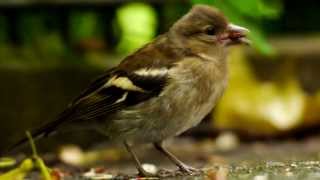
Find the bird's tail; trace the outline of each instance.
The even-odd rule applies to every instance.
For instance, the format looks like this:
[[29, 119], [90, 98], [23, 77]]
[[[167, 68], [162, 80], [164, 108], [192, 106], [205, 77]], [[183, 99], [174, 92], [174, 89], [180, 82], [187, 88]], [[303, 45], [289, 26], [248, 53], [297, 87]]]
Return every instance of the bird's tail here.
[[[32, 138], [36, 140], [45, 137], [47, 137], [55, 132], [59, 126], [67, 120], [70, 116], [72, 114], [70, 110], [68, 109], [61, 113], [60, 115], [57, 119], [44, 125], [41, 127], [31, 132], [31, 134]], [[28, 138], [26, 137], [24, 138], [23, 138], [5, 150], [1, 155], [4, 155], [9, 153], [20, 147], [28, 142]]]

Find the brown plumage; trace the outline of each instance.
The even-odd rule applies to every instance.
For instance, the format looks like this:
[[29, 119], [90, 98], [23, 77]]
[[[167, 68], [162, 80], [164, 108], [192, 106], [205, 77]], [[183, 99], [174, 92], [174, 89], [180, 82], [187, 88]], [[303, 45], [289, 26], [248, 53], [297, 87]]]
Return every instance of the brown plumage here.
[[[136, 161], [138, 171], [145, 176], [154, 176], [144, 170], [136, 156], [131, 149], [131, 145], [139, 143], [153, 143], [155, 147], [167, 156], [185, 173], [191, 174], [196, 170], [185, 165], [162, 147], [162, 142], [166, 139], [178, 135], [199, 123], [212, 109], [224, 91], [227, 81], [227, 67], [226, 58], [228, 45], [248, 42], [245, 38], [247, 30], [229, 23], [222, 13], [212, 7], [201, 5], [196, 5], [190, 11], [173, 25], [168, 32], [158, 37], [154, 40], [123, 60], [118, 66], [108, 71], [96, 80], [77, 98], [71, 103], [58, 119], [34, 131], [33, 137], [47, 136], [53, 132], [79, 125], [86, 124], [88, 128], [93, 128], [107, 136], [108, 138], [123, 142], [126, 147]], [[25, 139], [18, 143], [24, 143]]]

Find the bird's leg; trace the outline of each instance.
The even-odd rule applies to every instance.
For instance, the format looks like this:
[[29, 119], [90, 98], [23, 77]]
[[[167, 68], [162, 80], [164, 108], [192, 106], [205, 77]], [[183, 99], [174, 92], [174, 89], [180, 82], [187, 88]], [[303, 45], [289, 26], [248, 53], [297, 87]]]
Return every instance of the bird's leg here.
[[166, 150], [163, 146], [162, 142], [156, 142], [158, 143], [154, 143], [154, 147], [168, 157], [175, 165], [179, 167], [180, 170], [186, 173], [191, 175], [195, 173], [195, 172], [199, 172], [200, 171], [196, 169], [189, 166], [185, 164], [174, 156], [173, 154]]
[[155, 176], [155, 175], [144, 170], [141, 163], [138, 158], [134, 151], [133, 151], [131, 147], [127, 141], [124, 141], [124, 146], [125, 146], [127, 150], [130, 154], [134, 160], [135, 162], [136, 167], [139, 172], [139, 176], [147, 177], [151, 177]]

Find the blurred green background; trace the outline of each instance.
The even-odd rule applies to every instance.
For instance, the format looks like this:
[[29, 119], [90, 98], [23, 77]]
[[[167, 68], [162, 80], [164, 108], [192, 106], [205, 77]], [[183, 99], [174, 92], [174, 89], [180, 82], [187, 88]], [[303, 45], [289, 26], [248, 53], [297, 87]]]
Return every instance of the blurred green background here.
[[[196, 136], [198, 134], [213, 136], [219, 131], [232, 130], [247, 137], [275, 137], [308, 132], [320, 126], [320, 44], [319, 3], [315, 1], [268, 0], [210, 0], [156, 1], [102, 0], [98, 1], [56, 0], [35, 1], [31, 0], [19, 1], [1, 0], [0, 5], [0, 125], [1, 149], [24, 135], [24, 130], [34, 128], [54, 119], [81, 90], [97, 75], [120, 62], [122, 58], [153, 39], [157, 35], [163, 33], [195, 4], [201, 3], [218, 7], [234, 23], [247, 27], [251, 31], [250, 37], [253, 42], [252, 48], [233, 48], [230, 57], [230, 82], [227, 92], [218, 106], [197, 129], [187, 134]], [[76, 142], [85, 145], [103, 137], [82, 132], [77, 134], [59, 135], [47, 141], [58, 143], [63, 139], [63, 143]]]

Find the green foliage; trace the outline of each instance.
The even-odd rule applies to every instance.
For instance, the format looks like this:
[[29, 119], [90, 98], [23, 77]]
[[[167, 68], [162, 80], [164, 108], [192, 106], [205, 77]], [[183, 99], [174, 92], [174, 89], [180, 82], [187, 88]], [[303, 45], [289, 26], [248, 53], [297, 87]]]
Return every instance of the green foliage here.
[[45, 57], [48, 62], [52, 61], [56, 56], [56, 59], [59, 59], [61, 55], [65, 53], [66, 47], [59, 32], [59, 27], [57, 24], [58, 18], [50, 15], [49, 13], [41, 12], [31, 12], [23, 12], [19, 14], [17, 22], [18, 30], [17, 30], [19, 38], [23, 44], [18, 55], [25, 55], [24, 60], [29, 63], [41, 63]]
[[26, 159], [16, 168], [5, 173], [0, 175], [0, 180], [24, 180], [26, 176], [34, 167], [34, 165], [32, 159], [28, 158], [29, 159]]
[[266, 55], [271, 55], [275, 53], [275, 52], [271, 45], [267, 42], [265, 34], [261, 26], [261, 22], [266, 19], [271, 19], [278, 18], [281, 13], [282, 9], [281, 2], [280, 0], [272, 0], [268, 1], [260, 0], [190, 0], [194, 4], [207, 4], [212, 5], [218, 8], [228, 17], [230, 21], [234, 23], [245, 27], [249, 29], [251, 33], [250, 32], [249, 36], [253, 43], [253, 45], [257, 50]]
[[4, 168], [12, 166], [16, 164], [16, 160], [11, 158], [0, 158], [0, 168]]
[[27, 131], [26, 134], [29, 140], [30, 145], [32, 150], [33, 156], [34, 161], [35, 159], [35, 166], [40, 170], [44, 180], [51, 180], [51, 178], [50, 173], [44, 162], [38, 154], [36, 148], [35, 144], [29, 131]]
[[271, 1], [270, 0], [268, 4], [261, 0], [240, 0], [234, 1], [228, 1], [230, 8], [233, 8], [237, 10], [241, 15], [251, 17], [256, 19], [261, 18], [275, 18], [279, 16], [280, 10], [279, 5], [277, 8], [274, 4], [273, 6], [269, 3], [273, 1]]
[[117, 49], [119, 52], [127, 54], [135, 50], [148, 42], [155, 36], [157, 27], [157, 16], [153, 8], [147, 4], [141, 3], [129, 3], [119, 8], [116, 13], [116, 23], [118, 28], [116, 33], [120, 35], [120, 40], [118, 46], [117, 44]]
[[[50, 180], [52, 179], [50, 175], [49, 168], [48, 169], [44, 162], [38, 154], [36, 148], [35, 144], [30, 133], [27, 130], [26, 134], [29, 140], [30, 145], [33, 153], [32, 158], [28, 158], [23, 161], [19, 166], [11, 170], [10, 171], [0, 175], [0, 180], [24, 180], [28, 173], [30, 173], [33, 169], [37, 168], [41, 172], [42, 178], [44, 180]], [[16, 161], [6, 158], [7, 164], [8, 166], [8, 162], [12, 164]], [[0, 161], [0, 166], [2, 162], [4, 162], [5, 161]]]
[[95, 37], [101, 38], [102, 34], [102, 31], [99, 20], [99, 16], [96, 12], [92, 11], [86, 11], [76, 10], [71, 13], [69, 20], [70, 30], [69, 28], [70, 34], [69, 32], [72, 41], [75, 42], [85, 39], [92, 38], [97, 38]]
[[45, 22], [47, 17], [46, 15], [42, 13], [24, 12], [25, 13], [21, 13], [18, 18], [18, 30], [21, 41], [27, 44], [31, 44], [38, 40], [47, 34], [48, 30], [45, 25]]

